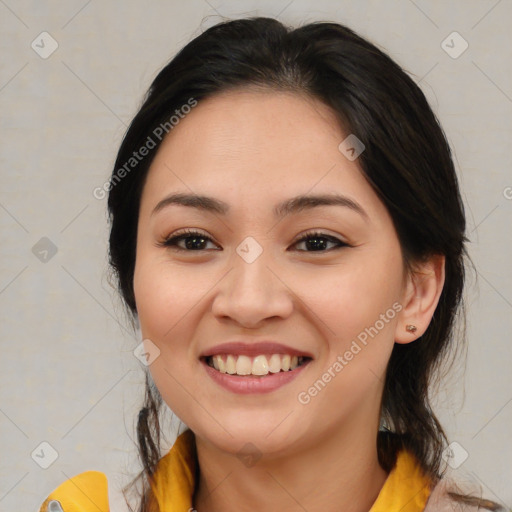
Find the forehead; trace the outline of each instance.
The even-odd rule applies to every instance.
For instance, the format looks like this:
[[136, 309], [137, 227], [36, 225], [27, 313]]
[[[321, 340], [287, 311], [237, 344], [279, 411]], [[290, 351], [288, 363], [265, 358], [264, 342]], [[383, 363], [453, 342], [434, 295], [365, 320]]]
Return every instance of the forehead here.
[[257, 156], [254, 166], [279, 158], [286, 158], [292, 161], [299, 161], [305, 154], [314, 155], [326, 151], [328, 147], [333, 145], [335, 151], [342, 133], [334, 114], [327, 106], [315, 99], [289, 92], [266, 90], [236, 90], [222, 93], [201, 101], [172, 131], [164, 141], [160, 150], [164, 151], [171, 146], [176, 158], [183, 157], [192, 162], [207, 155], [209, 159], [214, 158], [248, 160]]
[[236, 90], [222, 93], [200, 101], [172, 130], [162, 143], [150, 168], [143, 197], [150, 197], [153, 203], [172, 190], [187, 192], [208, 193], [231, 203], [249, 201], [255, 197], [276, 202], [283, 198], [312, 191], [322, 193], [337, 191], [351, 195], [372, 195], [372, 190], [361, 173], [357, 161], [350, 161], [337, 148], [348, 134], [343, 131], [337, 118], [330, 108], [317, 99], [294, 93], [269, 90]]

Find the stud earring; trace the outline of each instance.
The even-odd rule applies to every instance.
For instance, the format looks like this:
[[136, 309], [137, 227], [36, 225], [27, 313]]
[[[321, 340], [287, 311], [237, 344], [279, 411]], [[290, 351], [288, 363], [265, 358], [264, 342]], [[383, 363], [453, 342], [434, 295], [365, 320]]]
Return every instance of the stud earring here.
[[409, 324], [407, 325], [406, 326], [406, 330], [409, 332], [413, 333], [417, 331], [417, 327], [413, 325]]

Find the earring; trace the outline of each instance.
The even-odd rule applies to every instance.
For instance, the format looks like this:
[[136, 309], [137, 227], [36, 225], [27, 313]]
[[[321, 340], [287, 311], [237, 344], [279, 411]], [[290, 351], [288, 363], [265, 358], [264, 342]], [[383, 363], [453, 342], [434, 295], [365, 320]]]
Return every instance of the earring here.
[[409, 324], [407, 325], [406, 326], [406, 330], [409, 332], [413, 333], [417, 331], [417, 327], [413, 325]]

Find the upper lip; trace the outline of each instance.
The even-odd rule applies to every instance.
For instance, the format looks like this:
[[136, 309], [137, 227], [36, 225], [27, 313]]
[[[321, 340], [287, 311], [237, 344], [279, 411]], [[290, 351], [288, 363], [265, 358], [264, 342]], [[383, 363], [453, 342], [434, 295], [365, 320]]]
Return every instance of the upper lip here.
[[237, 355], [256, 356], [264, 354], [288, 354], [294, 356], [300, 356], [313, 358], [312, 354], [306, 351], [287, 346], [277, 342], [269, 341], [251, 342], [233, 341], [220, 344], [207, 349], [200, 354], [200, 357], [207, 357], [215, 355], [228, 354]]

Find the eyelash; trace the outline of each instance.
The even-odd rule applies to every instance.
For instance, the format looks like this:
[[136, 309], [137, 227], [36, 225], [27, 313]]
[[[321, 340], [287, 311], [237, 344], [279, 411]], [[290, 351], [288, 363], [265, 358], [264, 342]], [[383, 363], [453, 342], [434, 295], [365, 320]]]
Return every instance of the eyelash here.
[[[210, 237], [201, 232], [187, 229], [180, 231], [175, 235], [165, 239], [157, 245], [169, 248], [174, 250], [188, 252], [202, 252], [207, 249], [188, 250], [176, 245], [178, 241], [194, 237], [200, 237], [208, 241], [214, 242]], [[318, 231], [308, 231], [300, 239], [295, 242], [295, 245], [311, 238], [320, 238], [325, 239], [329, 242], [338, 244], [338, 246], [330, 249], [315, 251], [302, 250], [298, 252], [316, 253], [317, 252], [324, 253], [343, 248], [344, 247], [351, 247], [350, 245], [342, 241], [337, 238]]]

